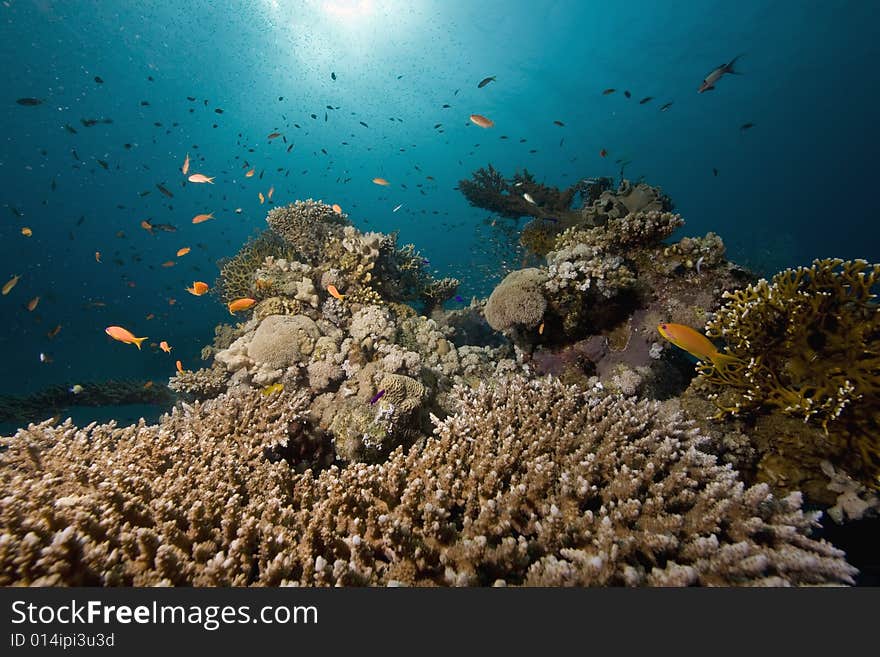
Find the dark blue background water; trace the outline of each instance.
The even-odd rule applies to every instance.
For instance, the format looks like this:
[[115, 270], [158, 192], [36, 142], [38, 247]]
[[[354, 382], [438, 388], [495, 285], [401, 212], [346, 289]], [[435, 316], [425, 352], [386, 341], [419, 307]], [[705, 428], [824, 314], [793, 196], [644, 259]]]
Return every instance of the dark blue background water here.
[[[162, 2], [6, 0], [0, 5], [2, 147], [0, 151], [0, 283], [21, 273], [19, 285], [0, 301], [1, 394], [37, 390], [48, 384], [114, 378], [165, 378], [173, 373], [176, 358], [192, 369], [226, 311], [212, 296], [193, 297], [183, 289], [194, 280], [215, 281], [217, 258], [233, 255], [248, 236], [265, 227], [265, 210], [256, 195], [274, 185], [277, 204], [310, 197], [341, 205], [361, 229], [400, 230], [401, 242], [414, 242], [440, 275], [459, 275], [465, 295], [490, 293], [491, 248], [476, 230], [488, 213], [470, 207], [454, 186], [489, 161], [508, 175], [525, 166], [548, 184], [564, 186], [586, 176], [618, 175], [617, 159], [631, 160], [625, 173], [663, 187], [687, 221], [683, 234], [720, 233], [733, 259], [767, 274], [826, 256], [878, 260], [880, 241], [873, 195], [878, 87], [877, 2], [583, 2], [344, 1]], [[113, 342], [103, 332], [112, 323], [174, 346], [172, 355]], [[710, 93], [695, 93], [705, 74], [741, 52], [740, 76], [725, 76]], [[214, 185], [184, 184], [179, 169], [187, 151], [193, 159], [192, 171], [217, 177]], [[148, 233], [138, 226], [143, 219], [176, 225], [179, 231]], [[491, 117], [496, 127], [484, 131], [467, 120], [472, 112]], [[213, 211], [217, 220], [191, 225], [194, 214]], [[104, 117], [114, 122], [85, 128], [79, 119]], [[39, 97], [44, 103], [34, 107], [15, 104], [18, 97]], [[245, 160], [265, 175], [245, 180]], [[32, 314], [23, 307], [36, 294], [42, 299]], [[476, 82], [491, 74], [498, 79], [480, 90]], [[57, 323], [64, 326], [54, 341], [45, 336]], [[157, 182], [174, 192], [173, 200], [158, 193]], [[390, 188], [370, 183], [375, 176], [388, 178]], [[189, 256], [174, 258], [183, 245], [193, 248]], [[40, 364], [39, 352], [48, 353], [55, 362]], [[266, 140], [277, 129], [289, 140]]]

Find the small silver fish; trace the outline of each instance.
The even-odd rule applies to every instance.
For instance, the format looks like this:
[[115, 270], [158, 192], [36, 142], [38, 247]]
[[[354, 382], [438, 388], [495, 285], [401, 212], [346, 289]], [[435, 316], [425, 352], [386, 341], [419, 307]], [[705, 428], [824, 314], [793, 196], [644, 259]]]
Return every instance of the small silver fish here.
[[529, 193], [523, 193], [523, 198], [528, 202], [532, 204], [536, 204], [535, 200], [532, 197]]
[[398, 211], [404, 204], [401, 203], [395, 207], [394, 207], [392, 211], [393, 213]]
[[698, 88], [698, 93], [702, 93], [714, 89], [717, 82], [724, 74], [740, 74], [734, 70], [734, 63], [743, 55], [739, 54], [728, 63], [720, 65], [709, 73]]

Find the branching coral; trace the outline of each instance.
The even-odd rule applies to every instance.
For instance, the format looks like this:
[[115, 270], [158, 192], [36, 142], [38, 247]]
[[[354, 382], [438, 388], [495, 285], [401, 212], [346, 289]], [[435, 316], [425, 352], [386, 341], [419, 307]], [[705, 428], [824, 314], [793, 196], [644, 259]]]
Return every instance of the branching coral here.
[[[540, 218], [564, 216], [579, 216], [569, 208], [579, 189], [576, 185], [564, 190], [535, 182], [534, 176], [526, 170], [516, 173], [508, 182], [491, 164], [486, 168], [481, 168], [474, 172], [471, 179], [459, 180], [459, 188], [471, 205], [489, 210], [506, 217], [532, 216]], [[527, 200], [523, 194], [529, 194], [534, 203]]]
[[169, 380], [168, 387], [176, 392], [190, 395], [202, 399], [215, 397], [226, 389], [227, 375], [225, 369], [216, 364], [210, 368], [204, 368], [196, 370], [186, 370], [178, 373]]
[[173, 413], [157, 425], [75, 427], [45, 423], [20, 430], [0, 458], [4, 503], [0, 508], [0, 584], [53, 585], [271, 585], [434, 584], [457, 585], [521, 584], [558, 585], [782, 585], [851, 583], [855, 571], [832, 545], [809, 537], [817, 515], [802, 513], [797, 493], [778, 500], [763, 485], [746, 489], [733, 471], [699, 450], [700, 436], [677, 417], [659, 413], [657, 404], [584, 394], [553, 381], [516, 378], [474, 391], [458, 390], [460, 412], [436, 425], [436, 437], [405, 453], [398, 448], [386, 463], [294, 473], [289, 465], [321, 450], [300, 437], [305, 399], [293, 394], [228, 396]]
[[112, 423], [77, 428], [68, 422], [57, 426], [47, 422], [20, 430], [9, 442], [9, 450], [0, 455], [0, 483], [5, 499], [0, 508], [0, 585], [243, 585], [272, 580], [273, 562], [286, 545], [275, 541], [290, 503], [285, 488], [293, 464], [320, 458], [321, 445], [309, 442], [299, 433], [306, 399], [285, 392], [271, 397], [239, 391], [205, 403], [174, 410], [157, 425], [139, 424], [119, 429]]
[[743, 289], [725, 293], [726, 302], [706, 325], [709, 336], [723, 338], [733, 359], [729, 366], [700, 365], [702, 377], [717, 388], [716, 400], [724, 413], [770, 408], [822, 425], [830, 434], [832, 442], [844, 440], [861, 456], [861, 479], [870, 486], [880, 486], [880, 334], [880, 310], [873, 292], [880, 281], [880, 266], [861, 261], [815, 260], [811, 266], [788, 270]]
[[424, 313], [428, 314], [454, 295], [459, 284], [459, 280], [452, 278], [435, 279], [429, 272], [427, 265], [428, 261], [418, 252], [412, 244], [407, 244], [402, 247], [397, 247], [397, 232], [384, 236], [380, 243], [379, 254], [373, 277], [373, 284], [384, 300], [398, 303], [412, 301], [420, 301], [424, 306]]

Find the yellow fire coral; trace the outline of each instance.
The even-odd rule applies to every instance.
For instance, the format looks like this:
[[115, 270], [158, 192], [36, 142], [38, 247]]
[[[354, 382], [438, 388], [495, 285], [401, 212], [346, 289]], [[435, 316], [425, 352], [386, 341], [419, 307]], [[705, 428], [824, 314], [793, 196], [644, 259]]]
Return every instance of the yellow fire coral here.
[[822, 424], [832, 443], [843, 441], [861, 457], [860, 467], [868, 484], [880, 486], [880, 316], [880, 309], [872, 292], [880, 280], [880, 267], [861, 260], [816, 259], [809, 268], [790, 269], [743, 289], [724, 293], [728, 300], [707, 324], [708, 335], [725, 339], [728, 353], [742, 361], [741, 366], [720, 371], [712, 363], [698, 366], [705, 381], [725, 389], [723, 395], [713, 396], [724, 414], [767, 407]]

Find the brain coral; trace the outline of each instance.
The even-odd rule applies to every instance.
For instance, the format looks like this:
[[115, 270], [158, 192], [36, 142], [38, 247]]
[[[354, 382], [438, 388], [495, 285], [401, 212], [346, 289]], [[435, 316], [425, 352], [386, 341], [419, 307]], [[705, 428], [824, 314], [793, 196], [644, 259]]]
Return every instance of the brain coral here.
[[526, 584], [653, 585], [773, 585], [850, 583], [855, 572], [837, 548], [809, 536], [817, 515], [802, 513], [798, 493], [775, 499], [763, 485], [746, 489], [733, 471], [699, 450], [701, 437], [676, 416], [660, 413], [658, 404], [581, 393], [553, 381], [516, 378], [474, 391], [458, 390], [460, 411], [436, 425], [436, 437], [406, 454], [398, 448], [386, 463], [294, 473], [289, 465], [312, 449], [299, 432], [307, 399], [303, 393], [264, 396], [255, 391], [225, 394], [214, 400], [175, 411], [156, 426], [40, 424], [20, 430], [0, 457], [0, 585], [281, 585], [386, 584], [394, 582], [455, 585]]
[[503, 331], [519, 326], [531, 328], [539, 324], [548, 305], [540, 287], [546, 282], [546, 274], [537, 268], [528, 268], [512, 272], [506, 276], [490, 295], [485, 308], [485, 319], [494, 330]]
[[291, 365], [307, 360], [321, 334], [317, 326], [313, 320], [303, 315], [270, 315], [260, 323], [248, 347], [248, 356], [260, 366], [269, 369], [283, 369]]

